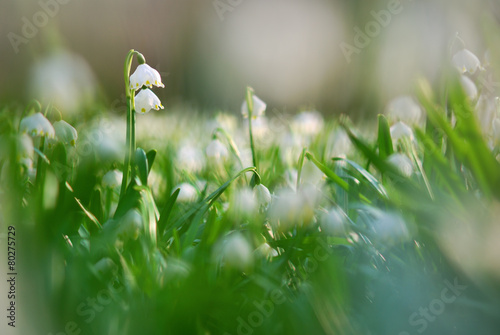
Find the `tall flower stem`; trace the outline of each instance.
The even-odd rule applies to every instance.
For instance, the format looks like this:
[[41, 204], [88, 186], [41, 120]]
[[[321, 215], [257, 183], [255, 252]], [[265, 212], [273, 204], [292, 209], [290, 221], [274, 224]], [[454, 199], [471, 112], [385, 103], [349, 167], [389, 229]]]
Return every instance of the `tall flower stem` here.
[[132, 49], [127, 55], [124, 65], [124, 74], [125, 90], [127, 105], [127, 118], [126, 141], [126, 150], [123, 171], [123, 176], [120, 195], [121, 199], [124, 195], [128, 184], [129, 174], [131, 169], [133, 153], [135, 152], [136, 143], [135, 136], [135, 121], [134, 98], [134, 90], [130, 88], [130, 72], [133, 56], [137, 55], [139, 63], [144, 63], [144, 57], [138, 52]]
[[248, 114], [249, 134], [250, 144], [251, 148], [253, 165], [258, 169], [254, 143], [252, 130], [253, 108], [253, 98], [254, 92], [252, 88], [247, 86], [246, 99], [248, 110]]

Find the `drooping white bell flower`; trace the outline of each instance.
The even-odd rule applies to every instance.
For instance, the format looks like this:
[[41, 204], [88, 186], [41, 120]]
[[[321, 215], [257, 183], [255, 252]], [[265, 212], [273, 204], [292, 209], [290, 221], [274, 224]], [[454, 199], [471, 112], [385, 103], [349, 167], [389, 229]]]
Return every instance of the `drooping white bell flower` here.
[[226, 159], [229, 156], [227, 148], [217, 139], [213, 139], [207, 147], [206, 150], [206, 154], [208, 158], [218, 161], [222, 159]]
[[55, 138], [55, 132], [54, 128], [48, 119], [42, 114], [39, 112], [32, 115], [24, 118], [21, 120], [20, 129], [21, 133], [26, 133], [32, 136], [36, 137], [38, 136], [42, 137]]
[[126, 240], [131, 238], [135, 240], [138, 238], [141, 228], [143, 228], [143, 218], [137, 209], [131, 209], [124, 215], [120, 222], [118, 232], [118, 236]]
[[410, 96], [400, 96], [393, 99], [389, 102], [386, 108], [386, 113], [389, 117], [391, 119], [395, 121], [401, 121], [407, 124], [412, 125], [416, 124], [420, 121], [422, 114], [422, 109], [418, 103]]
[[468, 73], [473, 74], [479, 69], [481, 69], [481, 64], [479, 59], [477, 56], [467, 49], [462, 49], [453, 56], [452, 61], [453, 64], [458, 70], [461, 73], [470, 72]]
[[411, 141], [415, 140], [414, 139], [414, 135], [412, 129], [407, 125], [403, 122], [400, 121], [393, 125], [390, 129], [391, 139], [392, 137], [393, 142], [396, 142], [404, 138], [407, 138]]
[[337, 208], [333, 208], [323, 215], [320, 221], [320, 226], [322, 231], [326, 234], [332, 236], [340, 236], [345, 235], [346, 231], [345, 230], [346, 223], [343, 215]]
[[256, 199], [254, 198], [254, 194], [250, 188], [245, 187], [239, 189], [235, 192], [231, 206], [233, 211], [238, 217], [243, 215], [248, 216], [255, 215], [258, 209]]
[[17, 154], [18, 158], [22, 159], [23, 158], [31, 158], [32, 160], [34, 153], [34, 147], [32, 138], [30, 137], [26, 134], [21, 134], [17, 139]]
[[374, 219], [370, 222], [373, 233], [373, 237], [376, 242], [381, 243], [385, 246], [389, 246], [406, 241], [410, 238], [410, 233], [406, 223], [399, 213], [393, 212], [386, 212], [376, 208], [371, 208], [370, 211]]
[[401, 174], [402, 175], [406, 177], [411, 177], [414, 171], [413, 165], [411, 160], [405, 155], [400, 153], [394, 153], [387, 158], [389, 163], [390, 164], [396, 168]]
[[107, 188], [114, 189], [119, 188], [122, 182], [123, 177], [123, 173], [120, 171], [115, 169], [110, 171], [109, 171], [103, 176], [102, 181], [102, 185]]
[[157, 110], [164, 108], [159, 99], [152, 91], [148, 89], [144, 89], [139, 92], [135, 97], [135, 112], [144, 114], [148, 112], [152, 109]]
[[[252, 96], [253, 104], [252, 118], [255, 119], [261, 116], [263, 116], [267, 107], [266, 103], [264, 102], [259, 98], [255, 95]], [[241, 108], [241, 112], [244, 118], [248, 118], [249, 113], [247, 101], [245, 100], [242, 105]]]
[[470, 100], [471, 101], [475, 101], [478, 95], [478, 91], [476, 86], [472, 80], [469, 77], [462, 75], [460, 79], [461, 84], [466, 94]]
[[140, 89], [144, 86], [151, 88], [155, 86], [164, 88], [164, 84], [162, 82], [161, 77], [158, 71], [151, 67], [147, 64], [140, 64], [136, 69], [134, 73], [130, 77], [130, 88], [136, 90], [136, 91]]
[[232, 268], [238, 269], [244, 271], [251, 267], [253, 263], [253, 252], [252, 248], [247, 240], [241, 233], [237, 232], [233, 232], [222, 241], [220, 241], [218, 246], [215, 249], [222, 261], [225, 266]]
[[267, 207], [271, 202], [272, 197], [270, 192], [268, 188], [262, 184], [259, 184], [254, 187], [254, 193], [256, 201], [259, 206]]
[[324, 123], [323, 116], [317, 111], [303, 111], [295, 116], [292, 124], [292, 128], [296, 132], [303, 135], [307, 136], [311, 136], [316, 135], [323, 129]]
[[63, 120], [59, 121], [54, 122], [54, 127], [56, 136], [58, 140], [64, 144], [68, 144], [75, 147], [78, 136], [76, 129], [69, 124]]

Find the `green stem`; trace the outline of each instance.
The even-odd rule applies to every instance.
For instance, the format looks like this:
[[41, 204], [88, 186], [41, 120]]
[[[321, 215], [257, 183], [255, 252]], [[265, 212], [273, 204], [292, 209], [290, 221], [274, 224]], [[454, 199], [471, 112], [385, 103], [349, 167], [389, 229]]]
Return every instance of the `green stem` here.
[[124, 75], [125, 89], [127, 104], [127, 119], [126, 142], [126, 151], [123, 170], [123, 176], [120, 194], [120, 199], [124, 196], [128, 182], [129, 177], [129, 173], [132, 161], [132, 156], [135, 149], [135, 126], [134, 103], [134, 95], [133, 91], [130, 87], [129, 76], [130, 78], [130, 71], [133, 58], [134, 55], [139, 55], [141, 54], [132, 49], [127, 55], [124, 65]]
[[252, 157], [253, 165], [258, 169], [257, 159], [256, 158], [255, 149], [252, 130], [253, 105], [253, 90], [251, 87], [247, 87], [246, 98], [246, 99], [248, 110], [249, 136], [252, 155]]

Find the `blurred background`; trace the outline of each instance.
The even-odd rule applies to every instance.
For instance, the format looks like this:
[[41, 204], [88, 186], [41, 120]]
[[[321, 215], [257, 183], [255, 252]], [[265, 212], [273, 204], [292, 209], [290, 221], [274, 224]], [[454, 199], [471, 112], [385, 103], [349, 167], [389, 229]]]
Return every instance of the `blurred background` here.
[[191, 0], [187, 1], [75, 0], [1, 0], [0, 5], [1, 38], [0, 43], [0, 103], [15, 101], [23, 105], [33, 98], [41, 99], [45, 103], [51, 101], [65, 113], [75, 112], [82, 108], [92, 111], [95, 99], [114, 109], [123, 101], [123, 61], [128, 50], [133, 48], [143, 53], [148, 63], [161, 72], [166, 89], [158, 93], [167, 109], [182, 105], [205, 111], [223, 110], [238, 113], [247, 85], [253, 86], [257, 94], [273, 109], [294, 111], [298, 108], [315, 108], [326, 114], [376, 115], [388, 100], [397, 95], [411, 93], [416, 76], [423, 75], [432, 81], [442, 70], [443, 61], [450, 58], [450, 47], [456, 51], [464, 46], [453, 37], [458, 33], [466, 46], [483, 60], [490, 39], [498, 38], [499, 1], [435, 0], [370, 1], [356, 0]]

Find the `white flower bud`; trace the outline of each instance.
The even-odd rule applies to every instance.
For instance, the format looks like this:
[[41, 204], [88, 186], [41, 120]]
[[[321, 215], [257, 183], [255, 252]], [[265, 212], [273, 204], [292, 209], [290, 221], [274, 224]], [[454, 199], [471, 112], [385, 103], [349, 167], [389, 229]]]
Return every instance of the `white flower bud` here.
[[229, 156], [227, 148], [217, 139], [213, 139], [207, 147], [206, 150], [207, 157], [214, 160], [218, 161], [222, 159], [226, 159]]
[[300, 113], [295, 116], [292, 124], [292, 128], [298, 133], [307, 136], [311, 136], [316, 135], [323, 129], [324, 123], [323, 116], [317, 111], [305, 111]]
[[412, 130], [409, 126], [402, 122], [397, 122], [397, 123], [393, 125], [390, 129], [391, 139], [392, 137], [393, 142], [396, 142], [404, 138], [408, 138], [411, 141], [415, 140], [414, 139], [413, 131]]
[[135, 209], [131, 209], [124, 215], [119, 223], [118, 236], [124, 239], [128, 239], [132, 238], [134, 240], [138, 238], [140, 231], [143, 227], [143, 219], [141, 214]]
[[[267, 107], [266, 103], [265, 103], [259, 98], [255, 95], [253, 95], [253, 105], [252, 118], [256, 118], [264, 115], [265, 111]], [[247, 101], [245, 100], [242, 105], [241, 108], [241, 112], [244, 118], [248, 118], [249, 113], [248, 108]]]
[[467, 96], [470, 100], [471, 101], [475, 101], [477, 97], [478, 93], [477, 87], [474, 83], [469, 77], [462, 75], [460, 79], [461, 84]]
[[229, 267], [238, 269], [242, 271], [246, 270], [252, 266], [253, 262], [253, 258], [252, 249], [248, 241], [242, 234], [238, 232], [234, 232], [227, 236], [220, 246], [220, 255], [222, 259], [224, 265]]
[[259, 184], [254, 187], [254, 192], [257, 203], [260, 208], [260, 206], [267, 207], [271, 202], [272, 197], [270, 192], [267, 187], [262, 184]]

